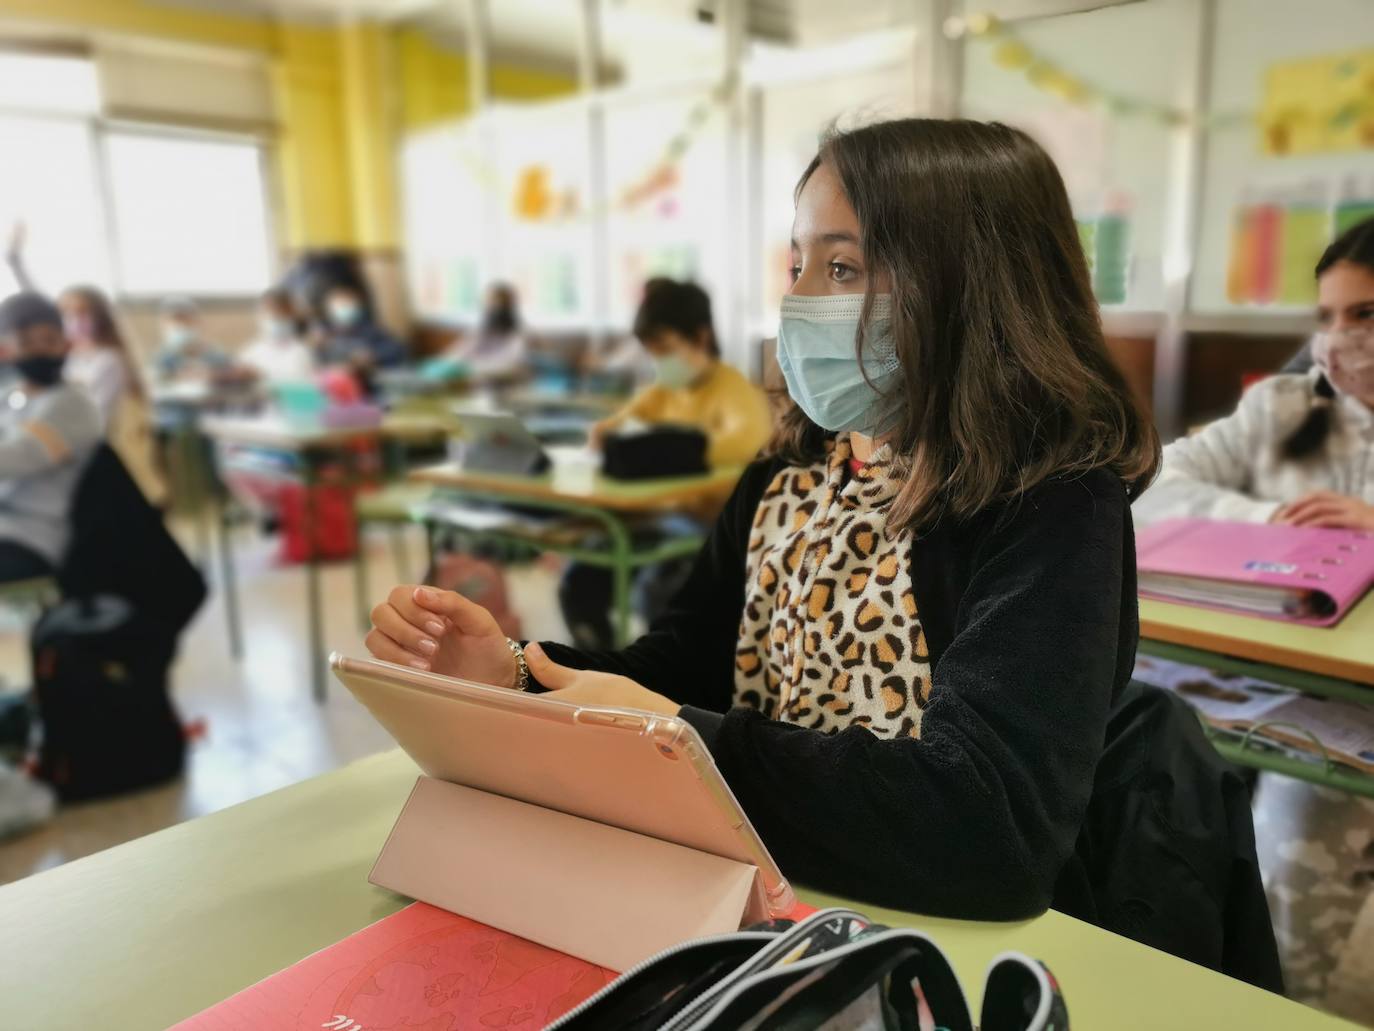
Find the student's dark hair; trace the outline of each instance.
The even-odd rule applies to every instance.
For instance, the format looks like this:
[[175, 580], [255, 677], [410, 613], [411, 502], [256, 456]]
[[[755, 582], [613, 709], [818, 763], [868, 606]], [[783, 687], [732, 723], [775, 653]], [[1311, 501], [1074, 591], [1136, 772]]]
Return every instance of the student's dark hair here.
[[714, 328], [709, 295], [696, 283], [676, 281], [665, 277], [651, 278], [645, 285], [643, 297], [633, 323], [633, 334], [642, 342], [665, 330], [672, 330], [689, 339], [697, 339], [704, 329], [707, 352], [717, 359], [721, 354]]
[[483, 315], [482, 332], [487, 335], [502, 336], [518, 332], [520, 325], [517, 292], [511, 284], [504, 282], [495, 282], [488, 288], [493, 302], [486, 309]]
[[[1312, 403], [1303, 421], [1282, 444], [1282, 454], [1289, 460], [1302, 460], [1320, 452], [1324, 447], [1334, 427], [1336, 412], [1334, 404], [1335, 392], [1325, 375], [1319, 375], [1314, 382]], [[1318, 279], [1339, 262], [1350, 262], [1374, 271], [1374, 217], [1350, 227], [1333, 241], [1324, 251], [1315, 268], [1315, 275]]]
[[11, 295], [0, 303], [0, 335], [19, 333], [35, 326], [47, 326], [61, 330], [62, 320], [60, 310], [46, 295], [33, 291], [22, 291]]
[[126, 372], [126, 381], [135, 396], [142, 398], [145, 393], [136, 360], [121, 331], [112, 304], [104, 292], [94, 286], [79, 284], [63, 290], [61, 299], [79, 299], [92, 315], [92, 340], [99, 346], [117, 351]]
[[[1047, 153], [1025, 133], [998, 123], [909, 119], [827, 134], [797, 190], [823, 165], [833, 170], [858, 218], [867, 273], [890, 281], [893, 332], [902, 371], [894, 395], [883, 400], [899, 412], [890, 440], [905, 475], [890, 518], [902, 528], [924, 531], [945, 515], [964, 519], [1000, 500], [1011, 499], [1047, 478], [1109, 468], [1135, 496], [1151, 482], [1160, 461], [1159, 440], [1108, 354], [1082, 248], [1061, 177]], [[823, 451], [827, 434], [794, 405], [784, 413], [770, 450], [793, 462], [813, 462]], [[873, 298], [866, 296], [855, 348], [861, 348]]]

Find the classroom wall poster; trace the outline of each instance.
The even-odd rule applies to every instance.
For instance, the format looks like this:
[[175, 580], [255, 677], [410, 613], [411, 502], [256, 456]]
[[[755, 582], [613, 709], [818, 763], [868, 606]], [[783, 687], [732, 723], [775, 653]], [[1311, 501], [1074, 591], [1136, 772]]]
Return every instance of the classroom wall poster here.
[[1374, 49], [1285, 61], [1270, 66], [1263, 79], [1263, 101], [1258, 121], [1260, 152], [1272, 156], [1308, 155], [1374, 149]]

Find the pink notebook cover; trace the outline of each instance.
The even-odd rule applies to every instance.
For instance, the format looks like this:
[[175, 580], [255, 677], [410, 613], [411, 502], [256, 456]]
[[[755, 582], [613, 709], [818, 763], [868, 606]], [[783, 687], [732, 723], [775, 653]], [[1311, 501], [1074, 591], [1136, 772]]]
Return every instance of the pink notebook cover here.
[[[1320, 617], [1268, 617], [1325, 627], [1335, 623], [1374, 585], [1374, 535], [1366, 532], [1194, 519], [1178, 519], [1161, 522], [1140, 532], [1137, 539], [1138, 572], [1189, 577], [1220, 582], [1270, 586], [1319, 592], [1329, 598], [1335, 611]], [[1170, 599], [1142, 587], [1141, 594]]]
[[318, 952], [174, 1026], [179, 1031], [347, 1031], [459, 1031], [463, 1029], [512, 1029], [535, 1031], [588, 998], [616, 977], [616, 973], [425, 904], [417, 902]]

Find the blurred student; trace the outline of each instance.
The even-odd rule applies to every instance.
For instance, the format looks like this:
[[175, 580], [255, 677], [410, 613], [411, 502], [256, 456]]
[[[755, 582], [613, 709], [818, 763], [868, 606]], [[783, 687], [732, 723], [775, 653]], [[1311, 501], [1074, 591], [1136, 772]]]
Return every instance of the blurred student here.
[[460, 342], [450, 353], [450, 357], [464, 363], [475, 377], [494, 377], [525, 373], [528, 354], [527, 342], [522, 330], [517, 294], [511, 284], [495, 283], [487, 291], [481, 325], [471, 337]]
[[[157, 460], [151, 408], [134, 353], [121, 329], [112, 304], [103, 292], [94, 286], [79, 285], [66, 288], [58, 298], [65, 335], [71, 348], [64, 367], [64, 379], [85, 389], [98, 407], [106, 438], [149, 501], [159, 506], [166, 501], [167, 488]], [[23, 291], [38, 292], [24, 258], [27, 234], [22, 224], [13, 227], [6, 259]]]
[[324, 298], [325, 323], [320, 351], [320, 363], [330, 366], [343, 366], [355, 370], [364, 381], [373, 370], [399, 367], [408, 360], [407, 348], [376, 321], [370, 297], [359, 287], [347, 284], [336, 284], [328, 289]]
[[203, 337], [198, 305], [189, 297], [172, 297], [162, 304], [162, 346], [155, 358], [155, 369], [159, 379], [165, 382], [178, 381], [212, 381], [229, 371], [233, 365], [226, 352]]
[[55, 574], [66, 551], [69, 534], [69, 512], [86, 461], [102, 437], [100, 413], [84, 389], [63, 380], [63, 368], [70, 349], [59, 308], [45, 297], [34, 292], [20, 292], [0, 303], [0, 350], [18, 371], [18, 385], [0, 409], [0, 583]]
[[[1135, 506], [1141, 522], [1181, 516], [1374, 531], [1374, 219], [1350, 228], [1329, 246], [1316, 266], [1321, 330], [1312, 342], [1313, 369], [1305, 374], [1277, 374], [1250, 387], [1235, 413], [1165, 448], [1162, 475]], [[1256, 803], [1257, 841], [1291, 996], [1365, 1022], [1374, 1021], [1374, 992], [1366, 990], [1360, 1009], [1341, 1008], [1335, 985], [1374, 984], [1374, 955], [1349, 945], [1374, 933], [1374, 811], [1348, 796], [1327, 792], [1288, 777], [1262, 775]]]
[[[592, 426], [592, 446], [600, 446], [606, 436], [632, 422], [687, 424], [701, 429], [707, 437], [709, 465], [742, 465], [753, 459], [768, 440], [772, 424], [765, 394], [737, 370], [721, 361], [708, 294], [696, 284], [660, 278], [647, 282], [632, 332], [653, 361], [656, 381], [636, 395], [619, 413]], [[604, 567], [573, 563], [566, 569], [559, 588], [560, 608], [575, 643], [584, 648], [608, 648], [614, 643], [609, 611], [613, 596], [612, 572]], [[691, 567], [686, 560], [647, 567], [637, 579], [638, 608], [651, 623], [664, 609]], [[644, 541], [673, 532], [671, 527], [656, 523], [637, 528]]]
[[258, 314], [259, 336], [239, 354], [239, 363], [256, 380], [267, 383], [312, 381], [315, 373], [314, 353], [302, 336], [293, 301], [288, 291], [273, 287], [261, 295]]
[[1374, 219], [1353, 226], [1329, 246], [1316, 267], [1321, 329], [1312, 346], [1314, 366], [1307, 374], [1279, 374], [1258, 382], [1246, 392], [1235, 413], [1167, 446], [1160, 478], [1135, 507], [1141, 522], [1181, 516], [1374, 530]]
[[[800, 179], [793, 228], [793, 286], [782, 304], [778, 348], [792, 404], [766, 457], [747, 468], [683, 588], [648, 634], [623, 650], [595, 652], [507, 641], [490, 613], [455, 593], [400, 586], [375, 611], [367, 647], [380, 658], [500, 686], [541, 688], [572, 704], [626, 706], [692, 723], [776, 862], [796, 882], [872, 904], [956, 918], [1021, 919], [1047, 909], [1076, 850], [1113, 706], [1131, 679], [1137, 635], [1130, 493], [1150, 480], [1159, 452], [1107, 351], [1065, 188], [1049, 156], [1023, 132], [995, 124], [906, 119], [830, 136]], [[1153, 944], [1186, 949], [1185, 930], [1141, 902]], [[1197, 879], [1160, 888], [1190, 902], [1208, 889]]]
[[770, 436], [771, 424], [766, 396], [745, 375], [723, 361], [713, 326], [710, 300], [705, 291], [694, 283], [659, 278], [648, 281], [632, 331], [654, 363], [655, 382], [633, 397], [618, 413], [592, 426], [592, 444], [598, 447], [606, 435], [630, 422], [683, 424], [698, 427], [708, 437], [708, 461], [711, 466], [741, 465], [753, 459]]

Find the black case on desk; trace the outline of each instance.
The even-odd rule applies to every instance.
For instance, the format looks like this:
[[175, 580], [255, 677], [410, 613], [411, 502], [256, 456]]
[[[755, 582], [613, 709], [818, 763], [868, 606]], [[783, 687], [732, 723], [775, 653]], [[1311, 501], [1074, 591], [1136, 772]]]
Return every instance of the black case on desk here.
[[708, 443], [706, 435], [699, 429], [689, 426], [657, 425], [646, 430], [608, 435], [603, 442], [603, 474], [610, 478], [628, 481], [704, 474], [708, 469], [706, 459]]

